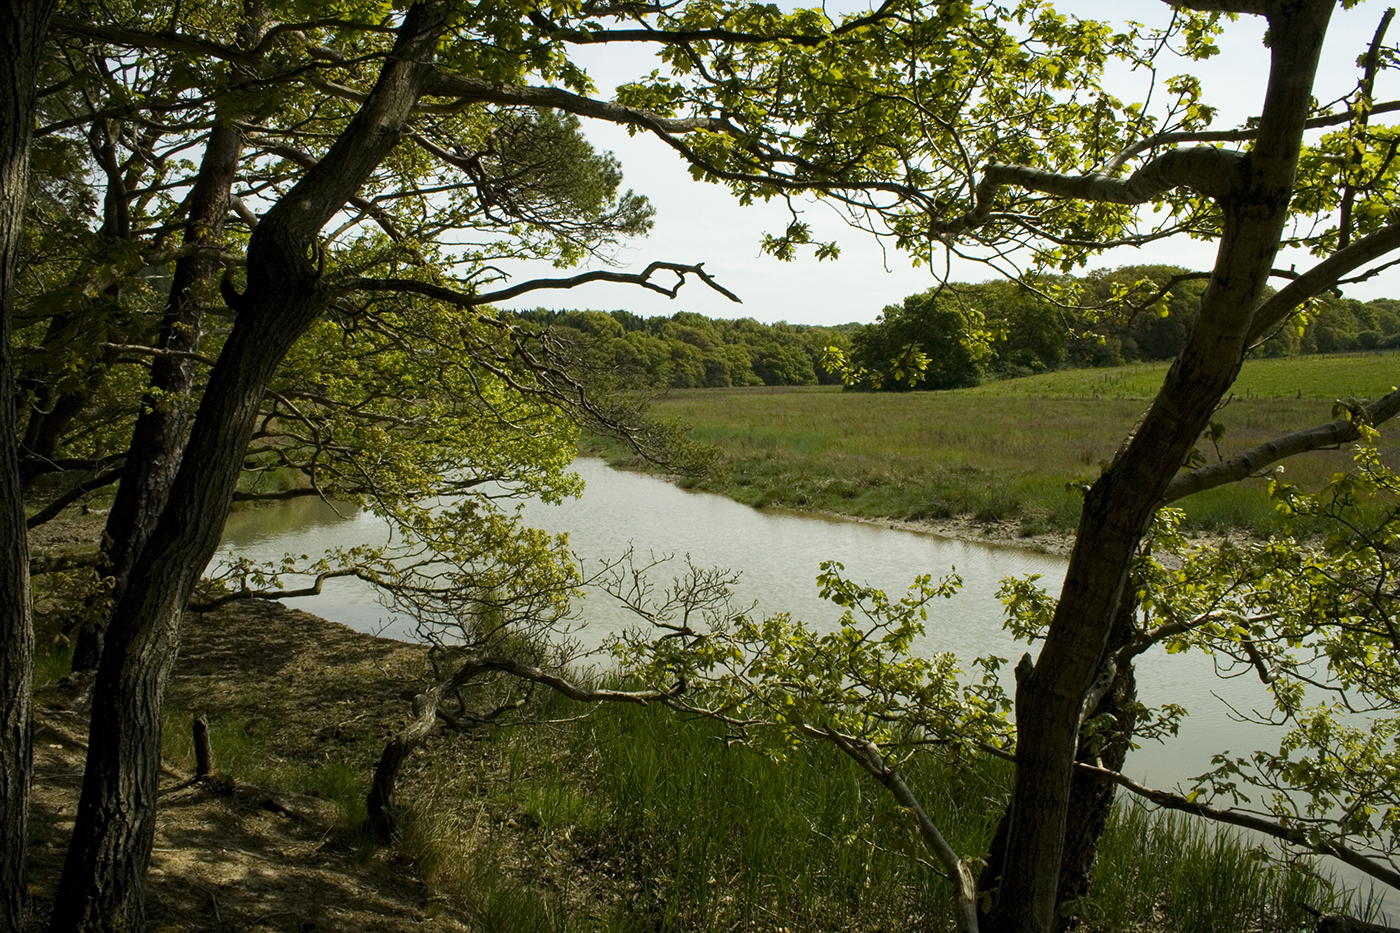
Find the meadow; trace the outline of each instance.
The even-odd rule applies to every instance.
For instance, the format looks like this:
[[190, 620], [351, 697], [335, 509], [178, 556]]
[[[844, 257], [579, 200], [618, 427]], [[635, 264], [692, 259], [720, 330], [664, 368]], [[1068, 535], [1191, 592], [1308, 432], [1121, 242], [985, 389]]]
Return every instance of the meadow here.
[[[684, 485], [725, 494], [750, 505], [818, 509], [871, 518], [940, 519], [966, 516], [981, 521], [1018, 521], [1022, 535], [1072, 531], [1079, 515], [1079, 489], [1096, 477], [1145, 409], [1166, 371], [1166, 363], [1107, 369], [1069, 370], [944, 392], [853, 393], [830, 387], [780, 387], [674, 390], [654, 401], [654, 414], [689, 425], [693, 438], [717, 448], [718, 464], [708, 475], [683, 478]], [[1214, 418], [1226, 429], [1220, 440], [1198, 451], [1206, 461], [1227, 458], [1287, 432], [1331, 421], [1336, 400], [1379, 398], [1400, 381], [1400, 353], [1386, 352], [1247, 361], [1233, 392]], [[1262, 478], [1205, 493], [1183, 502], [1189, 528], [1196, 531], [1266, 530], [1275, 513]], [[1295, 458], [1285, 465], [1288, 481], [1314, 489], [1349, 462], [1350, 451], [1330, 449]], [[1387, 465], [1400, 467], [1400, 452], [1383, 430], [1381, 445]], [[608, 456], [606, 444], [592, 448]]]

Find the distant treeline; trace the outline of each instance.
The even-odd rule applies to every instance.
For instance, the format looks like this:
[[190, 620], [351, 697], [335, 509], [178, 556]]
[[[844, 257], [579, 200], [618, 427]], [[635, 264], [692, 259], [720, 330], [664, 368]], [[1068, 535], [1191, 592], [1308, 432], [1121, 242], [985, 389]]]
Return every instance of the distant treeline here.
[[543, 308], [516, 313], [518, 318], [573, 334], [603, 363], [619, 374], [634, 376], [651, 383], [681, 388], [704, 387], [838, 384], [842, 379], [822, 366], [822, 358], [827, 346], [851, 347], [851, 336], [863, 326], [855, 323], [831, 327], [760, 323], [753, 319], [713, 320], [694, 312], [680, 312], [670, 317], [643, 318], [628, 311], [550, 311]]
[[[516, 316], [575, 336], [599, 364], [649, 383], [676, 387], [841, 384], [842, 376], [823, 365], [827, 346], [844, 353], [854, 387], [898, 390], [954, 388], [1066, 368], [1103, 367], [1171, 359], [1180, 351], [1192, 326], [1206, 280], [1178, 267], [1149, 265], [1038, 279], [1029, 287], [1005, 280], [942, 286], [886, 307], [874, 323], [828, 327], [709, 318], [691, 311], [647, 319], [626, 311], [525, 311]], [[1329, 296], [1271, 335], [1256, 351], [1265, 357], [1400, 348], [1400, 299], [1377, 299], [1367, 302]]]
[[[848, 358], [859, 388], [940, 389], [968, 387], [989, 379], [1011, 378], [1067, 368], [1102, 367], [1173, 359], [1183, 347], [1193, 323], [1207, 279], [1178, 267], [1151, 265], [1094, 271], [1082, 276], [1045, 277], [1028, 287], [1004, 280], [972, 284], [952, 284], [910, 297], [901, 304], [886, 307], [875, 323], [860, 328], [853, 336]], [[1265, 340], [1256, 352], [1266, 358], [1400, 347], [1400, 300], [1380, 299], [1364, 302], [1331, 296], [1312, 305]]]

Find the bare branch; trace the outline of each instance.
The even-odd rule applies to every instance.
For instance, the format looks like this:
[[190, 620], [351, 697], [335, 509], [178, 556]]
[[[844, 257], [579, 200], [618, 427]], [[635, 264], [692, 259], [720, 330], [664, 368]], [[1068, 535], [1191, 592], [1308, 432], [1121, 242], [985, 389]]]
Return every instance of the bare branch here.
[[[457, 102], [441, 107], [448, 112], [453, 112], [470, 103], [492, 103], [557, 109], [571, 114], [617, 124], [641, 126], [667, 133], [687, 133], [699, 130], [726, 132], [732, 129], [726, 121], [718, 118], [668, 118], [652, 112], [586, 97], [558, 88], [498, 84], [474, 77], [443, 72], [439, 70], [430, 78], [425, 92], [428, 96], [452, 98]], [[420, 107], [427, 109], [433, 105], [420, 103]]]
[[664, 702], [678, 697], [686, 690], [686, 682], [680, 681], [667, 690], [621, 691], [583, 687], [559, 675], [505, 656], [483, 656], [470, 659], [463, 663], [447, 684], [449, 690], [460, 688], [482, 673], [496, 672], [505, 673], [520, 679], [547, 686], [568, 698], [583, 702], [621, 702], [644, 705], [654, 702]]
[[891, 792], [896, 801], [913, 815], [925, 844], [940, 862], [954, 888], [954, 897], [957, 910], [957, 928], [964, 933], [977, 933], [979, 928], [976, 885], [968, 865], [948, 843], [897, 770], [889, 767], [878, 747], [870, 741], [841, 733], [829, 727], [820, 730], [810, 726], [804, 726], [804, 731], [813, 737], [830, 742], [858, 764]]
[[[533, 291], [552, 289], [570, 289], [592, 282], [610, 282], [636, 285], [675, 298], [687, 274], [694, 274], [708, 286], [736, 303], [743, 303], [740, 298], [716, 282], [703, 268], [703, 263], [689, 265], [655, 260], [640, 273], [622, 273], [605, 270], [596, 270], [569, 277], [531, 280], [497, 291], [479, 294], [472, 293], [411, 279], [380, 279], [360, 278], [350, 279], [340, 285], [344, 291], [399, 292], [414, 293], [461, 307], [474, 308], [479, 306], [508, 300]], [[658, 271], [669, 271], [677, 274], [677, 283], [669, 288], [651, 281], [651, 276]]]
[[561, 25], [550, 20], [539, 10], [531, 11], [528, 15], [532, 23], [552, 37], [573, 44], [601, 44], [617, 42], [648, 42], [661, 44], [682, 45], [694, 42], [723, 42], [742, 45], [780, 42], [797, 46], [814, 48], [831, 39], [879, 22], [889, 17], [898, 0], [885, 0], [881, 7], [868, 15], [852, 20], [827, 33], [810, 34], [794, 33], [752, 33], [721, 29], [683, 30], [667, 30], [648, 28], [605, 30], [580, 29]]
[[298, 590], [279, 589], [255, 591], [245, 588], [225, 594], [213, 599], [200, 602], [191, 602], [188, 607], [190, 611], [203, 613], [211, 611], [233, 602], [249, 599], [278, 600], [288, 598], [321, 595], [325, 581], [332, 578], [353, 577], [372, 583], [376, 582], [374, 577], [356, 568], [344, 568], [336, 570], [319, 573], [312, 585]]
[[123, 472], [123, 468], [119, 467], [79, 483], [65, 493], [54, 500], [46, 507], [27, 519], [27, 528], [34, 528], [55, 518], [69, 505], [89, 493], [119, 480]]

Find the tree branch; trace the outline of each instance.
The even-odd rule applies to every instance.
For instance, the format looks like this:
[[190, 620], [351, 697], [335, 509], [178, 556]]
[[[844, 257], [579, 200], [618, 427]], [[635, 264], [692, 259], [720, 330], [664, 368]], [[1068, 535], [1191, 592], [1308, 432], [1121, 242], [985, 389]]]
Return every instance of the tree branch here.
[[65, 493], [54, 500], [46, 507], [27, 519], [26, 527], [32, 529], [56, 517], [70, 504], [88, 493], [113, 483], [121, 478], [124, 468], [119, 467], [79, 483]]
[[[689, 265], [655, 260], [639, 273], [622, 273], [605, 270], [596, 270], [565, 278], [532, 280], [493, 292], [477, 294], [411, 279], [396, 278], [384, 279], [356, 278], [347, 280], [338, 286], [344, 291], [404, 292], [417, 294], [460, 307], [473, 308], [483, 305], [509, 300], [532, 291], [551, 289], [571, 289], [588, 283], [601, 281], [637, 285], [675, 299], [688, 274], [694, 274], [708, 286], [736, 303], [743, 303], [740, 298], [716, 282], [703, 268], [703, 263]], [[678, 281], [670, 289], [649, 280], [654, 272], [665, 270], [675, 273]]]
[[957, 913], [957, 929], [963, 933], [977, 933], [979, 927], [976, 886], [969, 867], [945, 839], [897, 770], [889, 767], [878, 747], [868, 740], [843, 734], [829, 727], [822, 729], [804, 725], [803, 729], [809, 735], [832, 743], [890, 791], [895, 800], [913, 815], [925, 844], [939, 861], [954, 889], [954, 897]]
[[1163, 503], [1170, 503], [1194, 494], [1253, 476], [1265, 467], [1280, 460], [1313, 450], [1332, 448], [1359, 439], [1361, 424], [1377, 425], [1386, 422], [1400, 412], [1400, 390], [1395, 390], [1364, 408], [1364, 417], [1356, 419], [1339, 419], [1323, 425], [1297, 431], [1272, 440], [1228, 460], [1182, 473], [1171, 481], [1163, 497]]
[[1078, 761], [1077, 768], [1100, 776], [1163, 808], [1189, 813], [1219, 822], [1249, 829], [1285, 842], [1293, 846], [1333, 857], [1358, 870], [1394, 888], [1400, 888], [1400, 872], [1387, 865], [1382, 865], [1352, 850], [1320, 837], [1309, 838], [1309, 834], [1300, 828], [1286, 826], [1262, 816], [1233, 810], [1222, 810], [1198, 803], [1178, 794], [1157, 790], [1137, 783], [1119, 772]]
[[791, 33], [752, 33], [721, 29], [662, 30], [647, 28], [608, 30], [590, 30], [564, 26], [549, 20], [540, 10], [531, 11], [528, 15], [531, 22], [551, 37], [574, 44], [600, 44], [616, 42], [648, 42], [680, 45], [692, 42], [723, 42], [738, 44], [784, 43], [803, 47], [814, 48], [831, 39], [887, 19], [898, 0], [885, 0], [881, 7], [868, 15], [847, 22], [828, 33], [811, 34]]
[[1304, 273], [1264, 302], [1255, 310], [1247, 338], [1250, 343], [1257, 342], [1282, 322], [1306, 301], [1332, 288], [1348, 273], [1388, 253], [1400, 248], [1400, 222], [1394, 222], [1336, 252]]
[[[425, 93], [429, 96], [453, 98], [457, 101], [440, 109], [453, 112], [470, 103], [492, 103], [556, 109], [579, 116], [617, 124], [641, 126], [667, 133], [686, 133], [702, 130], [725, 132], [733, 129], [724, 119], [707, 117], [685, 118], [670, 118], [648, 111], [583, 96], [558, 88], [499, 84], [473, 77], [437, 71], [429, 80]], [[425, 109], [433, 106], [420, 102], [419, 107]]]
[[187, 608], [191, 611], [202, 613], [211, 611], [230, 603], [247, 599], [279, 600], [285, 598], [321, 595], [325, 580], [332, 578], [355, 577], [370, 583], [376, 582], [372, 577], [355, 568], [346, 568], [319, 573], [312, 585], [296, 590], [280, 589], [256, 591], [245, 588], [219, 596], [213, 599], [196, 603], [192, 601]]
[[[1258, 137], [1257, 127], [1246, 126], [1227, 130], [1166, 132], [1146, 137], [1124, 148], [1103, 165], [1102, 172], [1112, 175], [1129, 159], [1139, 154], [1159, 147], [1195, 143], [1220, 142], [1249, 142]], [[1341, 113], [1330, 113], [1311, 118], [1305, 122], [1304, 129], [1318, 129], [1350, 122], [1354, 117], [1354, 113], [1348, 110]], [[1374, 105], [1369, 111], [1370, 115], [1400, 111], [1400, 101], [1391, 101]]]
[[667, 690], [623, 691], [582, 687], [565, 678], [535, 666], [504, 656], [482, 656], [465, 661], [447, 684], [447, 691], [460, 689], [481, 673], [496, 672], [505, 673], [517, 678], [546, 686], [571, 699], [583, 702], [622, 702], [644, 705], [654, 702], [664, 702], [678, 697], [687, 689], [685, 681], [681, 680]]
[[1104, 174], [1064, 175], [1017, 165], [991, 163], [985, 168], [983, 180], [976, 188], [974, 208], [960, 218], [931, 224], [932, 235], [940, 237], [953, 236], [981, 225], [989, 219], [996, 195], [1003, 186], [1011, 185], [1057, 197], [1129, 205], [1149, 202], [1177, 187], [1188, 187], [1208, 197], [1221, 198], [1229, 194], [1239, 183], [1241, 169], [1247, 158], [1244, 153], [1208, 148], [1172, 150], [1151, 161], [1126, 179], [1117, 179]]

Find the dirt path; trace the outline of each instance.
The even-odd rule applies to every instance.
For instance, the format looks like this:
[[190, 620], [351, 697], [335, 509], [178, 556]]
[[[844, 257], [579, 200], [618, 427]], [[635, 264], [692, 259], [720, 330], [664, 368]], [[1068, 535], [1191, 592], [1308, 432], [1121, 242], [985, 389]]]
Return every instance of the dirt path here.
[[[230, 795], [191, 783], [189, 774], [171, 767], [163, 780], [147, 899], [148, 929], [155, 933], [194, 931], [457, 931], [467, 927], [428, 897], [411, 864], [391, 850], [371, 850], [359, 843], [331, 804], [316, 797], [239, 783]], [[211, 720], [267, 725], [263, 736], [274, 756], [311, 761], [350, 746], [368, 769], [373, 748], [405, 713], [401, 693], [411, 687], [424, 666], [423, 651], [413, 646], [360, 634], [345, 627], [277, 604], [258, 601], [187, 619], [182, 649], [169, 691], [171, 706], [206, 712]], [[47, 686], [36, 693], [36, 749], [30, 884], [33, 930], [43, 930], [71, 830], [85, 752], [86, 722], [71, 709], [72, 691]]]

